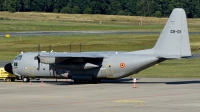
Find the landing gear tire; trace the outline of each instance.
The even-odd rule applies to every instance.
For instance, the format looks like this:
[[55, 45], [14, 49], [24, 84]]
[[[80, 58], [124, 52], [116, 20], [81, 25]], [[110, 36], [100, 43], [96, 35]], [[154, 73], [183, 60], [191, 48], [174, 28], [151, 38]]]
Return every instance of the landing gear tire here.
[[76, 80], [74, 80], [74, 84], [77, 84], [79, 82]]
[[6, 82], [11, 82], [11, 79], [10, 78], [6, 78], [5, 81]]
[[23, 77], [22, 81], [25, 82], [29, 82], [31, 80], [29, 78], [25, 77]]
[[15, 80], [15, 78], [11, 78], [11, 82], [14, 82]]

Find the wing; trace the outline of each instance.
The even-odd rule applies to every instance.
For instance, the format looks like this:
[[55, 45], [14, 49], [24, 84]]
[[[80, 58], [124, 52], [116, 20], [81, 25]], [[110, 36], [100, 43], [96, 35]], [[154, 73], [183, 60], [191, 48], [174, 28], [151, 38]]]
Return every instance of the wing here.
[[38, 57], [41, 63], [48, 64], [62, 63], [77, 62], [89, 62], [89, 60], [93, 61], [98, 60], [100, 60], [104, 58], [105, 57], [99, 54], [94, 52], [95, 53], [88, 53], [90, 52], [86, 53], [63, 53], [65, 52], [61, 53], [57, 53], [56, 52], [52, 53], [40, 54]]

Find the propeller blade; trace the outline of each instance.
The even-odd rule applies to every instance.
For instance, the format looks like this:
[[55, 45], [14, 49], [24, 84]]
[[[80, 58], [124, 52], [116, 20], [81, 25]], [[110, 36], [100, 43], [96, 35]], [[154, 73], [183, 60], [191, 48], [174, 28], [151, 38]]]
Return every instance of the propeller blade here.
[[38, 54], [39, 56], [40, 48], [40, 44], [38, 44]]
[[38, 70], [40, 70], [40, 57], [39, 59], [40, 53], [40, 44], [38, 44], [38, 54], [37, 58], [38, 62]]
[[70, 54], [71, 52], [71, 43], [69, 46]]
[[51, 45], [49, 45], [49, 55], [51, 51]]
[[40, 70], [40, 60], [39, 56], [37, 56], [38, 64], [38, 70]]
[[82, 46], [80, 42], [80, 53], [81, 51]]

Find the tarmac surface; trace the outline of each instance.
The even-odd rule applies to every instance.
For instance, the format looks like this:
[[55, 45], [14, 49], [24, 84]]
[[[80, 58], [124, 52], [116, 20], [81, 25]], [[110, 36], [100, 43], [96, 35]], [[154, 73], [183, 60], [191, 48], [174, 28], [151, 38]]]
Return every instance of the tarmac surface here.
[[199, 112], [200, 110], [200, 79], [186, 79], [164, 78], [137, 78], [136, 88], [133, 88], [133, 84], [132, 79], [125, 79], [108, 81], [104, 80], [99, 84], [73, 84], [73, 81], [70, 80], [58, 79], [58, 82], [55, 82], [55, 79], [43, 79], [43, 84], [39, 81], [32, 81], [31, 83], [11, 82], [6, 82], [0, 81], [0, 111], [3, 112], [73, 112], [71, 111], [80, 112], [130, 112], [132, 111], [139, 112]]
[[[82, 34], [146, 34], [144, 35], [151, 34], [159, 34], [162, 32], [148, 31], [30, 31], [28, 32], [0, 32], [0, 37], [5, 37], [6, 34], [10, 34], [10, 36], [29, 36], [33, 35], [31, 36], [46, 35], [67, 35]], [[189, 32], [190, 35], [196, 35], [200, 34], [200, 32]]]

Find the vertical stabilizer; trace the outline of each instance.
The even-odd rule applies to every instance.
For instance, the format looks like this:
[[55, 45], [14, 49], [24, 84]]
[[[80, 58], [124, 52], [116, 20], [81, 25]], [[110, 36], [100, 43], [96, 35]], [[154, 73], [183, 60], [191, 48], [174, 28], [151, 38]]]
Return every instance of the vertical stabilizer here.
[[184, 9], [180, 8], [175, 8], [172, 12], [162, 32], [159, 37], [158, 42], [157, 40], [155, 47], [154, 45], [154, 50], [155, 54], [161, 57], [167, 58], [180, 57], [180, 58], [183, 57], [191, 56], [190, 44], [189, 40], [188, 29], [187, 23], [186, 16]]

